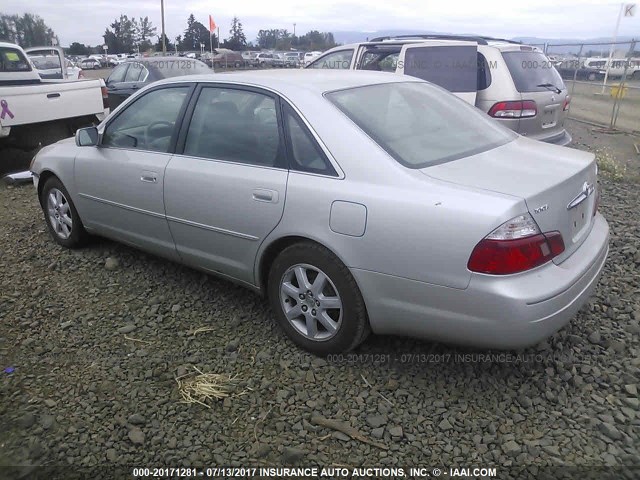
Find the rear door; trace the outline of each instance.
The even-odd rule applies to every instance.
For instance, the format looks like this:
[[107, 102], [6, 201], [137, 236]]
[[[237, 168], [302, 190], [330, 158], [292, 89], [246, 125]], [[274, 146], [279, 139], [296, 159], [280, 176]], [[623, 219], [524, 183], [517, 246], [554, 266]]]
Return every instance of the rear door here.
[[256, 89], [222, 85], [203, 85], [190, 106], [191, 120], [183, 125], [176, 154], [171, 159], [165, 171], [164, 202], [170, 229], [180, 256], [187, 263], [249, 283], [254, 284], [254, 263], [258, 248], [263, 240], [278, 225], [283, 213], [288, 173], [278, 109], [278, 100], [273, 94]]
[[528, 47], [514, 46], [512, 50], [501, 52], [511, 75], [516, 89], [520, 96], [518, 100], [535, 102], [537, 111], [535, 117], [519, 118], [518, 133], [536, 139], [547, 139], [562, 135], [564, 131], [564, 123], [567, 113], [564, 109], [568, 98], [568, 91], [561, 77], [549, 59], [541, 51], [521, 50]]
[[410, 75], [430, 82], [443, 87], [470, 104], [475, 105], [478, 85], [478, 68], [477, 43], [466, 41], [446, 41], [431, 41], [427, 44], [411, 44], [403, 46], [396, 69], [396, 73]]

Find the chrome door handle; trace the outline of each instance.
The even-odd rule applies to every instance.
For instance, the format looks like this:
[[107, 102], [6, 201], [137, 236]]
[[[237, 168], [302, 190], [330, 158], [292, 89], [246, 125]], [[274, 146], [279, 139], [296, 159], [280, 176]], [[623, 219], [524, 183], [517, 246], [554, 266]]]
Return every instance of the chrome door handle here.
[[140, 181], [151, 183], [156, 183], [157, 181], [157, 177], [154, 175], [142, 175], [140, 179], [142, 180]]

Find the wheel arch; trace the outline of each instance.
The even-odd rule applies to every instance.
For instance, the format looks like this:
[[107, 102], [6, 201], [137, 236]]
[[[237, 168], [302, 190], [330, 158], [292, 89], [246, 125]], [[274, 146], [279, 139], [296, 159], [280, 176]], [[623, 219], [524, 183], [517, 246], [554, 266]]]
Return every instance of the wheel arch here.
[[45, 185], [47, 181], [51, 178], [56, 178], [61, 181], [60, 177], [52, 171], [47, 169], [42, 171], [39, 176], [37, 191], [38, 201], [42, 207], [42, 193]]
[[[261, 248], [256, 263], [256, 267], [255, 277], [257, 286], [262, 294], [266, 296], [269, 272], [273, 262], [281, 252], [290, 246], [299, 243], [312, 243], [320, 246], [326, 249], [342, 262], [349, 269], [349, 265], [342, 256], [337, 253], [335, 249], [323, 242], [307, 236], [296, 234], [291, 234], [272, 239]], [[360, 290], [360, 286], [354, 276], [354, 279]]]

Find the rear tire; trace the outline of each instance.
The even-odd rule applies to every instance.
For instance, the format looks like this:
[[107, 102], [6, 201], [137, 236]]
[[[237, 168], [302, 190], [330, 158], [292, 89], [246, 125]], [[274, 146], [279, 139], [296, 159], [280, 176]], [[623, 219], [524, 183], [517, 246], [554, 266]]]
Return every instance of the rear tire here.
[[87, 244], [89, 236], [84, 227], [68, 192], [60, 180], [56, 177], [51, 177], [46, 181], [41, 193], [40, 202], [48, 229], [55, 241], [62, 246], [68, 248], [78, 248]]
[[346, 266], [329, 250], [315, 243], [305, 242], [292, 245], [281, 252], [274, 261], [269, 272], [267, 291], [271, 307], [280, 325], [290, 339], [301, 348], [318, 355], [351, 351], [362, 343], [370, 333], [370, 329], [364, 300], [354, 279]]

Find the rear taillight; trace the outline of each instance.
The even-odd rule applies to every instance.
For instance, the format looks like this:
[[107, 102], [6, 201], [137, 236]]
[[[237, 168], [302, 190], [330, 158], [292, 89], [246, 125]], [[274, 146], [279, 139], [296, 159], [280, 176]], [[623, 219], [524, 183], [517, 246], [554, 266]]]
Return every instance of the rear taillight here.
[[593, 216], [594, 216], [594, 218], [598, 211], [600, 202], [600, 190], [596, 184], [596, 190], [595, 194], [596, 194], [594, 203]]
[[563, 111], [567, 111], [569, 110], [570, 102], [570, 96], [567, 95], [564, 101], [563, 106]]
[[537, 112], [537, 107], [535, 101], [529, 101], [504, 101], [495, 103], [488, 112], [489, 115], [496, 118], [527, 118], [536, 116]]
[[467, 265], [468, 269], [474, 272], [497, 275], [513, 274], [526, 271], [546, 263], [563, 252], [565, 248], [562, 236], [558, 231], [542, 233], [530, 214], [526, 214], [513, 218], [499, 227], [477, 244], [472, 253]]
[[108, 95], [108, 90], [106, 86], [101, 87], [101, 88], [103, 103], [103, 108], [109, 108]]

